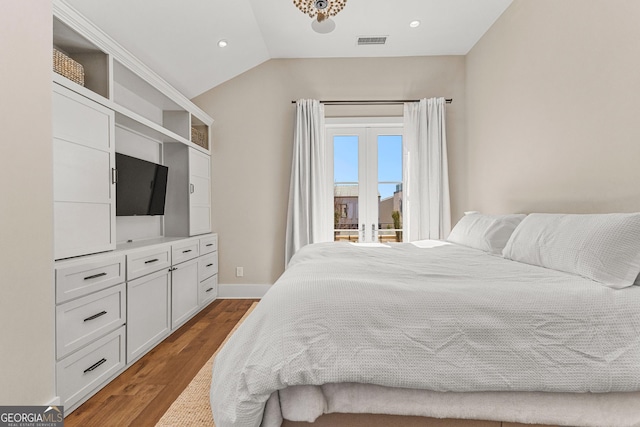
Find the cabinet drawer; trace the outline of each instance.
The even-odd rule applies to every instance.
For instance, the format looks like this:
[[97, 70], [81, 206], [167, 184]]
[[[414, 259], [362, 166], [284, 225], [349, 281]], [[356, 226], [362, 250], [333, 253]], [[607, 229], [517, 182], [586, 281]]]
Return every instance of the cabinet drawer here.
[[60, 303], [92, 293], [109, 287], [125, 281], [125, 258], [123, 254], [118, 256], [101, 257], [93, 261], [89, 261], [66, 263], [56, 266], [56, 303]]
[[210, 254], [199, 257], [199, 265], [198, 269], [199, 273], [199, 281], [201, 282], [206, 279], [212, 276], [218, 272], [218, 256], [217, 252], [215, 252]]
[[168, 245], [163, 247], [157, 247], [133, 253], [127, 254], [127, 280], [131, 280], [171, 266], [171, 247]]
[[200, 254], [202, 255], [216, 251], [218, 247], [218, 238], [216, 233], [214, 235], [203, 237], [199, 239], [200, 250]]
[[217, 297], [218, 293], [218, 276], [214, 274], [214, 276], [200, 283], [199, 294], [198, 298], [199, 306], [202, 306], [213, 300]]
[[62, 404], [66, 407], [72, 406], [122, 369], [125, 365], [125, 326], [122, 327], [75, 353], [60, 361], [56, 365], [57, 393], [62, 399]]
[[175, 265], [180, 263], [194, 258], [199, 256], [199, 240], [190, 240], [188, 241], [179, 243], [172, 245], [172, 265], [176, 266]]
[[92, 341], [124, 324], [126, 320], [126, 303], [125, 284], [121, 284], [66, 303], [56, 307], [56, 352], [58, 360]]

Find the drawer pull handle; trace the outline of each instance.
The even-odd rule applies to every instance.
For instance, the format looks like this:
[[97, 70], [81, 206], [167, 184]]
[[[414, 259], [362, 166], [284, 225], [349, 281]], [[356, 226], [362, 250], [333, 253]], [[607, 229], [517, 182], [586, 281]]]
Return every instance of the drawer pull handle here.
[[84, 318], [84, 322], [90, 321], [100, 317], [108, 313], [106, 311], [102, 311], [102, 312], [96, 314], [85, 319]]
[[144, 262], [146, 264], [153, 263], [158, 261], [160, 260], [156, 258], [156, 259], [149, 260]]
[[187, 250], [182, 251], [182, 253], [188, 253], [192, 251], [191, 249]]
[[214, 288], [213, 287], [206, 290], [207, 293], [213, 290]]
[[93, 279], [104, 276], [108, 275], [106, 274], [108, 273], [104, 272], [102, 273], [101, 273], [89, 276], [84, 278], [84, 280], [88, 280]]
[[207, 264], [206, 267], [210, 267], [214, 265], [213, 263], [209, 263], [211, 264]]
[[93, 365], [83, 371], [83, 373], [91, 372], [103, 364], [108, 360], [104, 358], [102, 358], [102, 359]]
[[206, 247], [210, 247], [214, 245], [213, 243], [208, 243], [210, 244], [206, 244]]

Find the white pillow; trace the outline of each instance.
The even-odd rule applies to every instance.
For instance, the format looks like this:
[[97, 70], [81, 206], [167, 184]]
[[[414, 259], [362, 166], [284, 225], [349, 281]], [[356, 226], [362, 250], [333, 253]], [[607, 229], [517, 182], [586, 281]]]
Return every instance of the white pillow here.
[[526, 215], [522, 214], [500, 215], [487, 215], [473, 212], [463, 216], [453, 229], [446, 240], [450, 242], [485, 251], [494, 254], [501, 254], [503, 249], [513, 232]]
[[579, 275], [602, 283], [609, 287], [618, 289], [633, 285], [640, 272], [640, 213], [627, 214], [530, 214], [517, 227], [503, 251], [503, 256], [513, 260]]

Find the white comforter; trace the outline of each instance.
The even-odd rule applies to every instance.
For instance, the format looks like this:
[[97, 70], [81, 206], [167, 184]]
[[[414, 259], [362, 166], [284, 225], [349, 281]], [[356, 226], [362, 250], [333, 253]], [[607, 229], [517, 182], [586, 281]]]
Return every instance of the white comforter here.
[[299, 250], [282, 276], [218, 354], [214, 364], [210, 399], [216, 427], [261, 425], [265, 403], [272, 392], [294, 385], [350, 382], [439, 391], [514, 391], [603, 392], [640, 390], [640, 286], [615, 290], [573, 275], [511, 261], [461, 246], [431, 242], [422, 245], [400, 244], [389, 247], [368, 247], [332, 243], [311, 245]]

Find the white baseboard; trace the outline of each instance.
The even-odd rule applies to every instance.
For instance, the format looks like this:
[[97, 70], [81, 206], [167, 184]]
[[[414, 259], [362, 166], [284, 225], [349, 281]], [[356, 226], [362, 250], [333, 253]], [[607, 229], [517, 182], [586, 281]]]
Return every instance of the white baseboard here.
[[218, 298], [225, 299], [259, 299], [263, 297], [266, 292], [270, 289], [271, 285], [267, 284], [219, 284], [218, 293]]
[[47, 406], [60, 406], [61, 404], [61, 400], [60, 396], [56, 396], [56, 397], [47, 403], [44, 404]]

